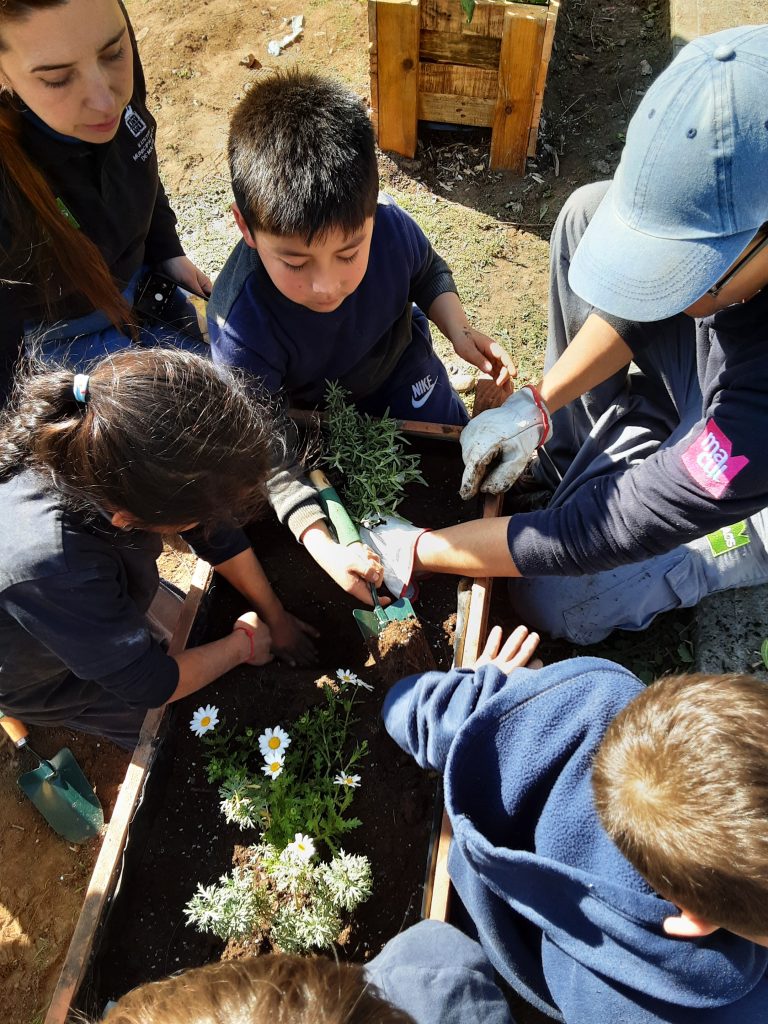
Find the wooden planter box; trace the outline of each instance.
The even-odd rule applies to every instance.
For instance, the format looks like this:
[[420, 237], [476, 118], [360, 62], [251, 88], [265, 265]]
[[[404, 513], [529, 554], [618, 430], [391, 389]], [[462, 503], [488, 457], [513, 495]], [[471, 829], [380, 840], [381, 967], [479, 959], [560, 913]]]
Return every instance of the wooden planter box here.
[[524, 173], [527, 155], [535, 155], [539, 120], [560, 0], [520, 4], [511, 0], [478, 0], [472, 21], [468, 24], [458, 0], [369, 0], [370, 78], [372, 115], [380, 148], [411, 157], [415, 156], [418, 120], [492, 128], [490, 167]]

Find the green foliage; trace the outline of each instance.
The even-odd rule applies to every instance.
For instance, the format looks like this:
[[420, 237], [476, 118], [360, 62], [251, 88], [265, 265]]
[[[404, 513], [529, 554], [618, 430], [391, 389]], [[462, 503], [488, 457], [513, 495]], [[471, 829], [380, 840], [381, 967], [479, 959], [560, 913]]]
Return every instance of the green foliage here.
[[184, 910], [188, 924], [194, 924], [200, 932], [210, 932], [225, 940], [241, 938], [267, 928], [275, 911], [274, 902], [266, 887], [254, 886], [251, 871], [236, 867], [231, 875], [223, 875], [217, 884], [206, 886], [198, 884], [195, 895], [188, 901]]
[[336, 774], [348, 774], [368, 755], [367, 741], [357, 742], [352, 736], [357, 689], [354, 683], [323, 686], [324, 703], [306, 710], [290, 729], [291, 745], [286, 749], [282, 773], [272, 779], [261, 772], [263, 759], [259, 751], [257, 730], [250, 727], [237, 735], [230, 731], [210, 733], [203, 739], [208, 749], [206, 770], [209, 783], [219, 783], [220, 807], [227, 821], [236, 823], [242, 828], [259, 828], [264, 841], [280, 851], [292, 842], [296, 833], [304, 833], [323, 843], [335, 853], [342, 837], [362, 823], [348, 813], [355, 794], [354, 788], [334, 783]]
[[204, 932], [210, 932], [225, 940], [232, 938], [242, 940], [260, 933], [269, 935], [273, 943], [285, 952], [300, 953], [332, 947], [342, 928], [342, 913], [352, 911], [372, 893], [371, 865], [366, 857], [348, 855], [343, 850], [329, 862], [314, 862], [314, 855], [303, 855], [290, 845], [281, 851], [267, 843], [251, 848], [247, 865], [221, 877], [217, 884], [205, 887], [200, 884], [185, 908], [186, 921]]
[[400, 430], [397, 421], [386, 415], [380, 419], [359, 413], [349, 400], [349, 392], [336, 382], [329, 382], [326, 394], [328, 437], [328, 454], [324, 461], [330, 466], [340, 471], [343, 477], [342, 491], [345, 505], [352, 519], [359, 523], [368, 516], [393, 513], [404, 497], [406, 485], [412, 482], [426, 483], [419, 469], [419, 455], [405, 453], [404, 447], [409, 443]]

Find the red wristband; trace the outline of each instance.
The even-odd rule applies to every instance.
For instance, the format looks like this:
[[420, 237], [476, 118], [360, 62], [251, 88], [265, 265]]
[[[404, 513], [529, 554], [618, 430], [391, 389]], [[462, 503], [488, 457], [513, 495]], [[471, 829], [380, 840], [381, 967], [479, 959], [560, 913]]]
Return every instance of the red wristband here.
[[534, 401], [542, 416], [543, 431], [540, 444], [546, 440], [551, 428], [550, 418], [548, 412], [541, 396], [537, 388], [532, 385], [527, 385], [534, 399]]
[[248, 636], [250, 647], [249, 655], [247, 661], [252, 661], [254, 657], [255, 649], [254, 637], [255, 631], [254, 629], [243, 624], [238, 624], [233, 628], [233, 632], [238, 631], [243, 631]]

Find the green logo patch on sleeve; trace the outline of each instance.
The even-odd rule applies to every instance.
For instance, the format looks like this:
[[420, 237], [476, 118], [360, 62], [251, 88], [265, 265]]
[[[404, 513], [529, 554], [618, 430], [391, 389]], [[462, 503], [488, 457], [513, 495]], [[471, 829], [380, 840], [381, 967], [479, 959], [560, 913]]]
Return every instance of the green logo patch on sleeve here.
[[747, 533], [747, 521], [741, 521], [730, 526], [725, 527], [706, 536], [713, 555], [717, 557], [727, 552], [749, 544], [750, 538]]

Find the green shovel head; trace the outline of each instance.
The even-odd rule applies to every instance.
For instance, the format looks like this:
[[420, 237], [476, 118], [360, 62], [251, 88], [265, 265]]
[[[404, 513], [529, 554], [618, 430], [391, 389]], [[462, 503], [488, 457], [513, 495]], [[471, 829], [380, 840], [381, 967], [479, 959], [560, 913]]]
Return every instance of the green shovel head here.
[[40, 766], [18, 777], [18, 785], [34, 804], [52, 828], [69, 842], [81, 843], [99, 834], [104, 824], [103, 812], [99, 801], [68, 747], [64, 748], [49, 760], [45, 760]]
[[384, 607], [369, 611], [365, 609], [353, 609], [353, 614], [359, 629], [366, 641], [377, 637], [388, 622], [416, 618], [411, 602], [406, 599], [401, 598]]

